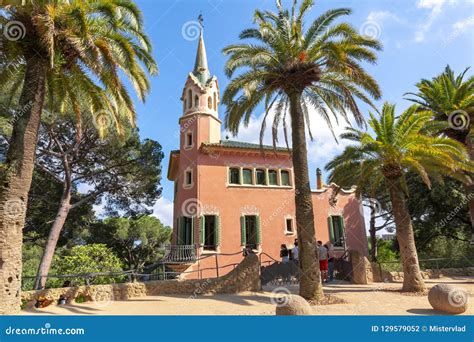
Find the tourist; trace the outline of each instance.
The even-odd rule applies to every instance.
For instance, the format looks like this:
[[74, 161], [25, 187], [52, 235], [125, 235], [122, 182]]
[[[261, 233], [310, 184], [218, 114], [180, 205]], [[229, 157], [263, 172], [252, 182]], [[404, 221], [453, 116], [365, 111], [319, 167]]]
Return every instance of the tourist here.
[[299, 262], [299, 254], [298, 241], [296, 238], [294, 241], [294, 246], [292, 250], [292, 259], [298, 266]]
[[332, 281], [334, 278], [334, 250], [333, 246], [331, 242], [328, 243], [323, 246], [326, 247], [326, 248], [328, 252], [328, 281]]
[[319, 255], [319, 260], [321, 275], [323, 282], [327, 282], [328, 260], [328, 251], [326, 247], [322, 245], [322, 241], [318, 241]]
[[281, 244], [280, 256], [282, 260], [282, 263], [288, 263], [289, 259], [289, 251], [286, 246], [285, 244]]

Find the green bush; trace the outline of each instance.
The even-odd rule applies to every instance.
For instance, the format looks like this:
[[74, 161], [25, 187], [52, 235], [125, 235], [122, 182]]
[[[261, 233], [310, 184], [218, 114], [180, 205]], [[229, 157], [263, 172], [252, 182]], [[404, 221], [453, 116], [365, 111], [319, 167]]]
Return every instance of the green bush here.
[[[55, 268], [57, 274], [65, 275], [103, 273], [119, 273], [123, 271], [120, 259], [114, 254], [110, 248], [107, 248], [105, 244], [88, 244], [90, 245], [74, 246], [69, 250], [65, 250], [61, 256], [57, 258]], [[125, 276], [99, 276], [91, 278], [90, 284], [107, 284], [124, 281]], [[71, 282], [71, 286], [84, 285], [86, 280], [82, 277], [75, 278], [66, 278]]]
[[396, 249], [395, 244], [395, 240], [386, 240], [378, 239], [377, 244], [378, 247], [377, 252], [377, 260], [380, 264], [383, 270], [391, 272], [394, 271], [402, 271], [402, 265], [400, 264], [398, 251]]

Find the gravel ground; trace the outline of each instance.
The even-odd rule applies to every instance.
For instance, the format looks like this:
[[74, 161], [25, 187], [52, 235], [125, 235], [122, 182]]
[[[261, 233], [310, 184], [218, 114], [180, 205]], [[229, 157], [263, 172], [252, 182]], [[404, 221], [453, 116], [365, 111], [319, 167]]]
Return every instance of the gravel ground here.
[[[274, 299], [280, 295], [274, 293], [287, 292], [298, 293], [298, 285], [292, 285], [284, 289], [274, 286], [266, 286], [262, 292], [248, 292], [235, 295], [177, 296], [150, 296], [124, 301], [118, 301], [106, 303], [96, 303], [90, 302], [66, 306], [51, 306], [41, 309], [25, 310], [21, 313], [27, 315], [38, 314], [85, 315], [93, 314], [108, 315], [274, 315], [275, 310]], [[314, 315], [439, 315], [444, 313], [434, 311], [428, 302], [427, 295], [409, 295], [396, 291], [401, 288], [401, 284], [391, 283], [376, 283], [368, 285], [356, 285], [345, 282], [337, 281], [324, 286], [325, 293], [344, 301], [346, 303], [313, 306]], [[427, 286], [431, 287], [438, 283], [447, 283], [462, 287], [468, 291], [471, 300], [469, 309], [464, 315], [474, 315], [474, 277], [444, 277], [446, 278], [426, 280]]]

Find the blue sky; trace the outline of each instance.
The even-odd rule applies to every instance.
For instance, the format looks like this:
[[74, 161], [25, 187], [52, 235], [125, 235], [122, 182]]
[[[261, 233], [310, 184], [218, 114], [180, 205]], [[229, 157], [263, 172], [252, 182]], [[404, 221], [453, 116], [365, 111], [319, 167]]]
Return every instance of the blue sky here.
[[[142, 0], [137, 2], [145, 17], [145, 28], [153, 43], [155, 56], [160, 69], [160, 75], [151, 79], [152, 88], [145, 104], [137, 103], [138, 125], [142, 138], [151, 138], [160, 142], [166, 155], [163, 164], [163, 196], [155, 206], [155, 214], [166, 224], [171, 224], [172, 213], [173, 185], [166, 178], [169, 151], [178, 148], [178, 122], [182, 106], [179, 98], [188, 73], [193, 67], [197, 44], [197, 17], [201, 12], [204, 17], [204, 36], [211, 73], [218, 77], [221, 93], [229, 82], [222, 70], [226, 60], [221, 51], [226, 45], [238, 42], [238, 35], [243, 28], [251, 27], [254, 9], [275, 9], [274, 0], [251, 1], [247, 0]], [[382, 41], [384, 48], [380, 53], [377, 65], [368, 65], [367, 69], [378, 81], [383, 92], [383, 101], [396, 102], [399, 112], [411, 104], [402, 98], [404, 93], [415, 90], [414, 84], [422, 78], [430, 78], [441, 72], [448, 63], [457, 73], [471, 65], [474, 58], [474, 0], [399, 0], [395, 1], [373, 0], [358, 1], [352, 0], [317, 0], [306, 21], [311, 20], [329, 8], [348, 7], [353, 9], [353, 14], [344, 19], [362, 33], [377, 37]], [[316, 140], [309, 143], [308, 154], [313, 187], [316, 167], [321, 167], [345, 146], [335, 143], [325, 124], [312, 112], [311, 127]], [[238, 139], [257, 143], [262, 109], [258, 108], [248, 128], [242, 127]], [[219, 112], [221, 119], [225, 109], [221, 105]], [[282, 0], [288, 7], [292, 0]], [[336, 128], [336, 134], [343, 130], [343, 126]]]

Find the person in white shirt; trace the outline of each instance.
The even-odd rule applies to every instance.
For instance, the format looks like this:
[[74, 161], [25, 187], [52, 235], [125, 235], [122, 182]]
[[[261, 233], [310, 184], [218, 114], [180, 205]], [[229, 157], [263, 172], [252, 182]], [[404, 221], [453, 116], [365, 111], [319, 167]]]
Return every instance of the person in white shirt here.
[[322, 245], [322, 241], [318, 241], [319, 255], [319, 260], [321, 275], [323, 282], [327, 282], [328, 268], [328, 249], [324, 246]]
[[296, 239], [294, 242], [294, 246], [292, 250], [292, 258], [296, 264], [299, 264], [299, 253], [298, 242]]

